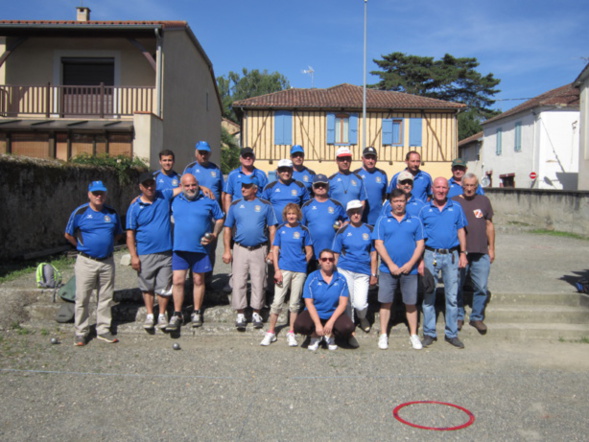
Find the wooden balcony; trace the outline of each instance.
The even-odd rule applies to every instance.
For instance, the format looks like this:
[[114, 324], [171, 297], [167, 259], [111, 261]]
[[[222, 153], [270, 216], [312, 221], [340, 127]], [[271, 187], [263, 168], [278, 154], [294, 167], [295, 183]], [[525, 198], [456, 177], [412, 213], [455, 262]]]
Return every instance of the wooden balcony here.
[[48, 85], [0, 85], [0, 116], [7, 117], [45, 116], [47, 118], [77, 118], [81, 117], [106, 118], [115, 118], [127, 116], [131, 116], [136, 112], [150, 112], [155, 113], [155, 87], [136, 87], [130, 86], [124, 87], [106, 86], [102, 84], [97, 86], [65, 86], [46, 84]]

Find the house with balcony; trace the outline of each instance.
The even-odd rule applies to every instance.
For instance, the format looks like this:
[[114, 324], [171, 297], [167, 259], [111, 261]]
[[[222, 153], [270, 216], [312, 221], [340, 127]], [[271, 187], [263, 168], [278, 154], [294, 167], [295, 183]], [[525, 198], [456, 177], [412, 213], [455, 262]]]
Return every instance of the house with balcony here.
[[[347, 146], [352, 150], [354, 162], [353, 168], [361, 167], [360, 159], [364, 147], [374, 146], [378, 153], [378, 167], [386, 171], [389, 176], [405, 168], [405, 155], [412, 150], [420, 152], [425, 170], [434, 176], [449, 176], [451, 162], [457, 155], [457, 114], [465, 105], [398, 92], [368, 89], [366, 100], [366, 123], [362, 121], [363, 87], [347, 84], [341, 84], [327, 89], [290, 89], [234, 102], [233, 107], [241, 122], [241, 146], [252, 147], [256, 154], [256, 167], [266, 171], [275, 171], [277, 160], [289, 157], [290, 147], [294, 144], [301, 144], [305, 149], [305, 165], [319, 173], [329, 174], [336, 171], [335, 154], [338, 147]], [[366, 146], [362, 144], [364, 126], [366, 126]]]
[[78, 7], [77, 21], [0, 21], [0, 153], [65, 160], [82, 153], [92, 154], [107, 153], [114, 155], [122, 154], [143, 159], [154, 169], [158, 168], [158, 154], [163, 148], [175, 151], [179, 170], [193, 158], [195, 141], [206, 140], [215, 148], [212, 161], [220, 161], [220, 140], [221, 104], [211, 61], [186, 22], [178, 21], [91, 21], [89, 8]]

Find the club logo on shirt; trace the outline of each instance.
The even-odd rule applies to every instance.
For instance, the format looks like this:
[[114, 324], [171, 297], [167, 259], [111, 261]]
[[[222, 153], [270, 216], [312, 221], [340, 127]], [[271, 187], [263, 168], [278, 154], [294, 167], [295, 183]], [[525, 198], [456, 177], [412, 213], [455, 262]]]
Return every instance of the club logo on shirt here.
[[351, 180], [351, 182], [350, 182], [352, 186], [357, 186], [357, 181], [355, 180]]
[[259, 205], [255, 205], [254, 207], [254, 211], [257, 212], [261, 212], [261, 206]]
[[481, 218], [483, 217], [483, 213], [482, 210], [478, 209], [475, 209], [473, 212], [476, 218]]
[[111, 222], [111, 218], [107, 215], [104, 216], [104, 221], [108, 223]]
[[296, 189], [292, 189], [291, 191], [291, 195], [293, 196], [297, 196], [297, 191]]
[[375, 181], [380, 184], [382, 181], [381, 177], [376, 177]]
[[368, 233], [364, 233], [363, 232], [362, 237], [365, 241], [367, 241], [371, 238], [370, 237]]
[[173, 179], [172, 181], [172, 185], [175, 187], [176, 187], [180, 184], [179, 183], [177, 179]]
[[213, 178], [216, 178], [217, 176], [217, 172], [215, 171], [211, 171], [210, 173]]
[[300, 237], [300, 232], [294, 232], [293, 237], [295, 239], [299, 239]]
[[[332, 207], [328, 207], [328, 212], [329, 214], [333, 214], [335, 211], [336, 210]], [[315, 206], [313, 206], [313, 209], [315, 209]]]
[[304, 177], [303, 175], [303, 181], [307, 182], [309, 181], [309, 177], [305, 175]]

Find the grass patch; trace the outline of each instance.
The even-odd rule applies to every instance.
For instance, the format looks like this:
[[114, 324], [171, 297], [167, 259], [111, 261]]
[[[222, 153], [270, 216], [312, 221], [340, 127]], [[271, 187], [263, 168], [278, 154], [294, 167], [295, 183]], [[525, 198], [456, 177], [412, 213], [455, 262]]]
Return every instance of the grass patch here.
[[516, 221], [508, 221], [507, 224], [510, 225], [526, 227], [530, 226], [532, 225], [527, 223]]
[[589, 237], [574, 233], [569, 232], [555, 231], [543, 229], [534, 229], [529, 231], [530, 233], [546, 235], [554, 236], [559, 237], [564, 237], [585, 240], [589, 240]]
[[64, 269], [72, 266], [75, 262], [75, 258], [69, 258], [63, 254], [59, 256], [49, 257], [44, 259], [28, 260], [0, 263], [0, 284], [17, 279], [26, 275], [30, 275], [34, 282], [36, 267], [42, 262], [47, 262], [53, 265], [63, 273]]

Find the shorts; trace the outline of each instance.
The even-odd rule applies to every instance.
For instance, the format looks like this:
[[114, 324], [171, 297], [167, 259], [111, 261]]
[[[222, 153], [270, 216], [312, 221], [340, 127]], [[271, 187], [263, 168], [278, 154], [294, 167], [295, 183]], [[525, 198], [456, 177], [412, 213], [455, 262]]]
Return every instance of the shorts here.
[[141, 264], [141, 270], [138, 274], [138, 283], [139, 289], [143, 292], [148, 292], [155, 293], [159, 295], [164, 295], [164, 293], [169, 296], [168, 292], [172, 281], [172, 252], [157, 253], [144, 255], [139, 256]]
[[394, 295], [398, 286], [400, 286], [403, 302], [405, 305], [415, 305], [417, 302], [418, 276], [417, 274], [401, 275], [396, 276], [389, 273], [381, 272], [379, 276], [379, 282], [378, 301], [381, 303], [392, 303], [394, 300]]
[[186, 270], [190, 269], [193, 273], [204, 273], [212, 271], [212, 265], [209, 257], [207, 253], [190, 252], [182, 251], [174, 251], [172, 258], [172, 271], [181, 270]]

